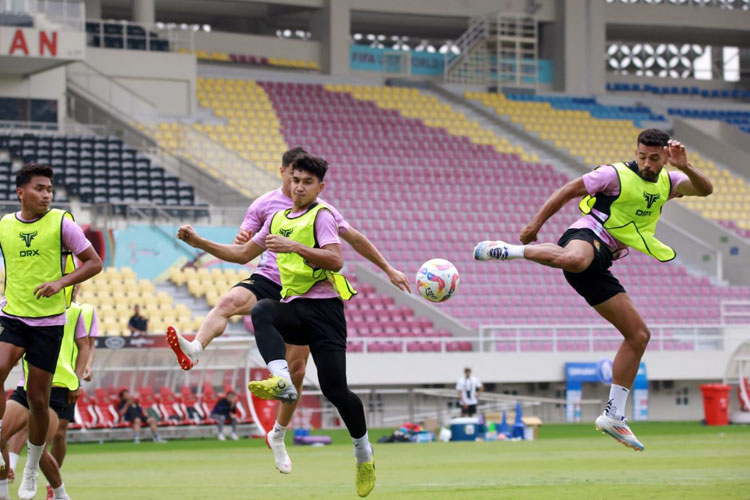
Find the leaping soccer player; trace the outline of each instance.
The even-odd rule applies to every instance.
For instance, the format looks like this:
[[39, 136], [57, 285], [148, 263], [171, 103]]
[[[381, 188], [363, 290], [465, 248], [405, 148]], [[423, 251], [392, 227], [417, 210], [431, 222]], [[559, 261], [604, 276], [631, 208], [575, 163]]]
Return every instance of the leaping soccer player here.
[[348, 387], [346, 373], [346, 324], [342, 299], [348, 300], [354, 293], [346, 279], [337, 272], [344, 266], [336, 221], [329, 209], [316, 198], [324, 187], [323, 180], [328, 167], [326, 160], [310, 156], [296, 158], [292, 166], [292, 208], [276, 212], [250, 241], [243, 245], [222, 245], [201, 238], [190, 225], [179, 228], [178, 238], [223, 260], [244, 264], [258, 256], [266, 249], [275, 252], [281, 281], [281, 302], [273, 299], [263, 299], [254, 306], [251, 312], [257, 345], [272, 375], [268, 380], [249, 383], [249, 390], [259, 397], [291, 402], [298, 398], [286, 359], [286, 344], [309, 346], [318, 371], [319, 382], [323, 394], [338, 410], [352, 438], [356, 463], [355, 485], [359, 497], [367, 496], [375, 486], [375, 469], [362, 402]]
[[[274, 252], [268, 249], [262, 256], [258, 266], [251, 276], [234, 286], [207, 315], [193, 341], [186, 340], [171, 327], [167, 331], [167, 339], [181, 367], [186, 370], [191, 369], [212, 340], [222, 334], [230, 317], [234, 315], [249, 315], [254, 305], [263, 299], [281, 300], [279, 273]], [[292, 164], [297, 158], [307, 154], [304, 149], [297, 147], [284, 152], [280, 169], [282, 186], [261, 196], [250, 205], [234, 243], [241, 246], [249, 241], [277, 211], [293, 207], [291, 187], [292, 181]], [[320, 203], [326, 205], [336, 221], [339, 236], [352, 246], [354, 250], [384, 271], [394, 285], [406, 292], [410, 291], [409, 281], [402, 272], [392, 267], [369, 239], [349, 224], [333, 205], [319, 198]], [[281, 473], [291, 473], [292, 463], [286, 450], [284, 440], [286, 430], [291, 421], [299, 399], [292, 402], [285, 402], [280, 406], [274, 427], [267, 432], [266, 441], [273, 453], [276, 467]], [[307, 364], [310, 351], [308, 346], [288, 344], [285, 350], [291, 374], [291, 380], [300, 396]]]
[[[675, 251], [655, 237], [655, 230], [663, 205], [670, 199], [680, 196], [709, 196], [714, 189], [710, 180], [689, 163], [685, 147], [659, 129], [642, 130], [637, 139], [635, 160], [599, 166], [593, 171], [568, 183], [553, 193], [519, 235], [522, 245], [509, 244], [503, 241], [482, 241], [474, 248], [474, 259], [479, 261], [525, 259], [562, 270], [567, 281], [601, 316], [612, 324], [625, 337], [613, 361], [613, 382], [605, 409], [595, 422], [597, 428], [626, 446], [638, 451], [645, 448], [631, 430], [624, 415], [628, 395], [650, 338], [650, 331], [623, 287], [609, 270], [613, 260], [621, 257], [629, 246], [663, 262], [675, 259]], [[545, 222], [571, 200], [584, 196], [580, 204], [584, 217], [570, 226], [557, 243], [528, 244], [537, 240], [537, 234]], [[679, 170], [669, 173], [663, 167], [668, 163]]]

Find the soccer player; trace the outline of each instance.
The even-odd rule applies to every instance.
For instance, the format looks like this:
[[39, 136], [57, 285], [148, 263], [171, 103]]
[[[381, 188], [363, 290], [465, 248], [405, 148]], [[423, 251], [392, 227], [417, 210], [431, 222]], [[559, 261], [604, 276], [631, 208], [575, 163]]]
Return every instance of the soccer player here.
[[299, 396], [292, 382], [284, 344], [308, 345], [318, 370], [320, 389], [338, 410], [353, 440], [356, 460], [356, 490], [361, 497], [367, 496], [374, 487], [375, 479], [374, 463], [368, 437], [364, 411], [361, 401], [346, 385], [346, 326], [342, 298], [348, 300], [354, 293], [346, 279], [336, 272], [344, 266], [336, 221], [331, 211], [322, 203], [317, 202], [317, 197], [324, 187], [323, 180], [328, 167], [324, 159], [304, 155], [294, 161], [291, 172], [293, 207], [276, 212], [250, 241], [242, 245], [222, 245], [200, 238], [190, 225], [179, 228], [178, 238], [223, 260], [245, 264], [267, 249], [275, 253], [281, 282], [281, 302], [274, 299], [263, 299], [254, 306], [251, 313], [258, 348], [272, 374], [269, 379], [250, 383], [249, 389], [259, 397], [293, 401]]
[[[66, 451], [66, 434], [68, 423], [74, 419], [75, 405], [80, 393], [80, 381], [83, 377], [89, 357], [89, 335], [94, 326], [94, 318], [83, 311], [83, 307], [79, 304], [72, 302], [66, 313], [67, 318], [60, 353], [58, 357], [50, 395], [50, 406], [52, 418], [47, 436], [53, 443], [51, 452], [45, 450], [40, 461], [40, 465], [49, 482], [48, 491], [48, 498], [57, 499], [68, 499], [62, 480], [60, 472]], [[15, 470], [22, 441], [15, 439], [25, 433], [29, 411], [25, 380], [28, 372], [28, 363], [23, 360], [24, 375], [9, 400], [1, 435], [2, 446], [10, 449], [10, 469]], [[8, 468], [0, 470], [0, 479], [7, 479]]]
[[[29, 455], [18, 492], [18, 499], [29, 500], [36, 494], [40, 459], [45, 448], [49, 419], [48, 409], [50, 389], [62, 342], [68, 302], [63, 289], [84, 281], [101, 271], [102, 262], [80, 228], [65, 211], [51, 208], [53, 170], [48, 166], [32, 163], [23, 166], [16, 175], [16, 193], [21, 204], [21, 211], [3, 216], [0, 220], [0, 243], [5, 261], [5, 298], [0, 302], [0, 380], [4, 385], [10, 371], [23, 355], [28, 363], [27, 392], [29, 407], [29, 434], [28, 443]], [[69, 274], [64, 274], [65, 250], [72, 252], [81, 262], [81, 266]], [[8, 496], [8, 483], [0, 480], [0, 499]], [[5, 399], [0, 397], [0, 418], [5, 412]], [[8, 450], [3, 446], [2, 468], [7, 462]]]
[[[275, 254], [269, 250], [262, 255], [259, 265], [251, 276], [231, 289], [209, 313], [200, 327], [196, 338], [190, 343], [170, 327], [167, 331], [167, 338], [182, 368], [188, 370], [197, 362], [200, 355], [213, 339], [222, 334], [230, 317], [234, 315], [248, 315], [256, 303], [265, 298], [281, 300], [280, 292], [281, 288]], [[292, 173], [291, 165], [297, 157], [307, 154], [304, 149], [297, 147], [284, 153], [280, 170], [282, 181], [281, 188], [267, 193], [255, 200], [249, 207], [234, 243], [242, 246], [256, 233], [273, 214], [293, 206], [291, 189]], [[409, 281], [403, 273], [393, 268], [366, 236], [352, 227], [331, 204], [319, 198], [320, 204], [325, 204], [336, 220], [340, 237], [346, 241], [360, 254], [382, 269], [394, 285], [406, 292], [410, 291]], [[291, 473], [292, 464], [284, 443], [285, 432], [290, 423], [299, 399], [280, 405], [276, 423], [266, 436], [267, 444], [273, 453], [277, 469], [283, 473]], [[310, 350], [307, 346], [287, 345], [287, 356], [293, 383], [300, 395]]]
[[[659, 129], [645, 129], [638, 135], [634, 161], [599, 166], [595, 170], [569, 182], [552, 194], [520, 234], [521, 246], [499, 241], [482, 241], [474, 248], [474, 258], [480, 261], [525, 259], [562, 270], [567, 281], [601, 316], [612, 324], [625, 337], [613, 361], [613, 382], [605, 409], [596, 420], [596, 428], [608, 434], [626, 446], [638, 450], [645, 448], [631, 431], [624, 416], [627, 398], [649, 340], [650, 331], [623, 287], [609, 270], [613, 259], [621, 258], [629, 246], [663, 262], [672, 260], [676, 255], [673, 249], [657, 239], [654, 233], [664, 203], [677, 196], [709, 196], [713, 190], [710, 180], [688, 162], [686, 147]], [[580, 206], [585, 216], [576, 222], [563, 234], [558, 243], [528, 244], [537, 240], [537, 234], [545, 222], [571, 200], [583, 196]], [[669, 173], [663, 168], [667, 163], [679, 170]]]

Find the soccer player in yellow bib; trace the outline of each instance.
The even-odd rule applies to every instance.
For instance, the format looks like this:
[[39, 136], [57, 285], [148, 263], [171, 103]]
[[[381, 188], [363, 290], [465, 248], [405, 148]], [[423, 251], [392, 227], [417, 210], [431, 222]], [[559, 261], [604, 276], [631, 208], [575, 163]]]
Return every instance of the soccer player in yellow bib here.
[[[95, 320], [93, 308], [72, 302], [66, 313], [67, 317], [61, 350], [58, 358], [50, 396], [50, 428], [47, 435], [49, 441], [53, 443], [51, 451], [44, 451], [39, 465], [49, 481], [47, 499], [67, 499], [60, 472], [66, 452], [66, 433], [69, 422], [74, 420], [75, 405], [80, 393], [81, 384], [89, 357], [89, 336]], [[7, 406], [5, 421], [1, 436], [3, 446], [7, 446], [10, 452], [10, 469], [14, 471], [23, 440], [19, 439], [26, 435], [26, 427], [29, 410], [25, 381], [29, 365], [23, 360], [24, 376], [10, 397]]]
[[[632, 247], [662, 262], [675, 258], [674, 250], [657, 239], [654, 233], [664, 203], [677, 196], [709, 196], [713, 190], [710, 180], [689, 163], [685, 146], [659, 129], [646, 129], [638, 135], [634, 161], [599, 166], [593, 171], [567, 183], [552, 194], [520, 234], [521, 245], [509, 244], [503, 241], [482, 241], [474, 249], [474, 260], [508, 260], [521, 258], [563, 270], [566, 281], [602, 316], [625, 337], [613, 361], [613, 380], [607, 405], [596, 421], [596, 428], [608, 434], [626, 446], [638, 451], [645, 449], [629, 427], [624, 416], [627, 398], [649, 340], [651, 332], [623, 287], [609, 270], [613, 260], [620, 258]], [[571, 200], [581, 197], [580, 208], [584, 215], [563, 234], [558, 243], [528, 244], [537, 240], [537, 234], [545, 222]], [[678, 169], [670, 173], [663, 168], [667, 163]]]
[[[102, 262], [80, 228], [65, 211], [51, 208], [53, 170], [48, 166], [37, 164], [26, 164], [16, 174], [16, 188], [21, 207], [20, 211], [4, 215], [0, 220], [0, 244], [5, 262], [6, 282], [5, 298], [0, 303], [0, 381], [4, 384], [10, 371], [23, 355], [28, 364], [27, 393], [29, 406], [28, 431], [28, 445], [29, 455], [18, 494], [19, 500], [30, 500], [36, 495], [39, 461], [46, 444], [46, 435], [49, 428], [49, 395], [62, 342], [68, 302], [64, 289], [84, 281], [101, 271]], [[65, 275], [66, 251], [72, 252], [81, 262], [81, 267]], [[8, 498], [7, 479], [0, 479], [0, 500]], [[1, 466], [7, 464], [8, 450], [3, 446]], [[0, 400], [0, 417], [5, 413], [5, 398]]]
[[326, 160], [310, 156], [302, 156], [294, 161], [292, 168], [292, 208], [276, 212], [253, 238], [242, 246], [217, 244], [200, 237], [191, 226], [184, 226], [179, 229], [178, 238], [223, 260], [240, 263], [247, 263], [267, 249], [276, 253], [281, 283], [281, 300], [263, 299], [254, 306], [251, 312], [257, 345], [272, 375], [268, 380], [250, 383], [249, 390], [262, 398], [293, 402], [299, 397], [292, 381], [286, 358], [286, 344], [308, 346], [318, 369], [319, 382], [322, 392], [338, 410], [353, 440], [356, 463], [355, 487], [359, 496], [367, 496], [375, 486], [374, 462], [368, 436], [364, 410], [360, 399], [349, 390], [346, 377], [346, 324], [342, 299], [347, 301], [356, 293], [343, 275], [338, 273], [344, 263], [335, 219], [325, 205], [317, 202], [318, 195], [325, 187], [323, 180], [328, 167]]

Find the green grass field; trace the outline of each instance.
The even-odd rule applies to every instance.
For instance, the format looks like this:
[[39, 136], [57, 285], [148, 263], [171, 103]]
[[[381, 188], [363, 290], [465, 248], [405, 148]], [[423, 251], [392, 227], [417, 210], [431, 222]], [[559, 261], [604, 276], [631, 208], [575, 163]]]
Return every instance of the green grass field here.
[[[613, 499], [750, 499], [750, 427], [709, 428], [695, 423], [637, 423], [632, 427], [647, 449], [639, 454], [594, 431], [592, 424], [550, 425], [540, 428], [540, 438], [532, 442], [444, 443], [416, 444], [375, 444], [378, 483], [370, 498], [407, 499]], [[226, 441], [204, 440], [176, 441], [161, 445], [150, 443], [71, 444], [63, 473], [72, 500], [151, 500], [348, 499], [357, 498], [353, 485], [354, 463], [351, 445], [346, 433], [336, 431], [333, 446], [318, 448], [288, 446], [295, 467], [291, 475], [281, 475], [274, 469], [272, 455], [261, 440]], [[372, 441], [390, 431], [371, 430]], [[13, 499], [19, 482], [10, 486]]]

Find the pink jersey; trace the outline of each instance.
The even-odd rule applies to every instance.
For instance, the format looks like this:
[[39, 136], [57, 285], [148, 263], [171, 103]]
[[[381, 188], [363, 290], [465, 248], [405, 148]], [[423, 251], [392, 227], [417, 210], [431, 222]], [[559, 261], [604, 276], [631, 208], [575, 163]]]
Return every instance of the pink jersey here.
[[[582, 176], [583, 181], [587, 191], [592, 197], [600, 193], [605, 195], [614, 196], [619, 195], [620, 189], [620, 184], [619, 177], [615, 168], [611, 165], [604, 165]], [[614, 238], [602, 225], [598, 220], [591, 215], [586, 215], [572, 224], [569, 229], [585, 228], [590, 229], [615, 253], [615, 259], [619, 251], [627, 247]], [[678, 186], [684, 181], [688, 179], [687, 175], [679, 171], [673, 171], [669, 173], [671, 184], [671, 190], [669, 200], [678, 195], [677, 190]]]
[[[321, 210], [317, 215], [315, 222], [315, 234], [318, 244], [321, 248], [327, 245], [334, 244], [340, 244], [339, 234], [340, 230], [337, 225], [334, 214], [327, 210]], [[306, 293], [301, 296], [293, 296], [282, 300], [282, 302], [288, 302], [296, 298], [326, 299], [339, 297], [338, 293], [327, 279], [316, 284]], [[265, 239], [270, 233], [270, 226], [272, 217], [268, 217], [261, 230], [253, 237], [253, 242], [260, 246], [265, 248]], [[289, 214], [290, 219], [303, 214], [306, 212], [298, 213], [293, 212]], [[274, 260], [274, 266], [277, 277], [279, 272]]]
[[[63, 247], [77, 256], [89, 248], [92, 244], [85, 236], [82, 229], [73, 221], [66, 217], [62, 220], [62, 239]], [[40, 318], [26, 318], [13, 316], [9, 316], [1, 310], [6, 304], [6, 300], [4, 296], [0, 301], [0, 316], [7, 317], [11, 317], [31, 326], [55, 326], [64, 325], [66, 320], [66, 313], [55, 316]], [[21, 213], [17, 212], [16, 217], [24, 222], [34, 222], [21, 219]]]
[[[94, 338], [99, 336], [98, 323], [97, 315], [96, 314], [96, 310], [94, 309], [92, 313], [92, 319], [91, 328], [89, 332], [88, 331], [88, 336]], [[78, 330], [76, 333], [76, 338], [78, 338]]]
[[[251, 233], [257, 233], [272, 216], [279, 211], [293, 208], [293, 201], [282, 192], [280, 188], [269, 192], [256, 199], [249, 207], [240, 228]], [[262, 254], [259, 264], [253, 273], [263, 276], [277, 284], [280, 284], [279, 272], [276, 263], [276, 255], [272, 252], [267, 251]], [[319, 197], [318, 202], [325, 205], [331, 212], [338, 227], [338, 235], [344, 234], [349, 230], [350, 226], [337, 209]]]
[[[75, 335], [75, 339], [86, 337], [90, 334], [86, 332], [86, 330], [83, 315], [80, 315], [77, 322], [76, 326]], [[23, 387], [25, 384], [25, 377], [23, 371], [21, 377], [17, 385], [19, 387]], [[95, 320], [92, 324], [92, 332], [94, 329]], [[98, 336], [98, 329], [97, 334]]]

